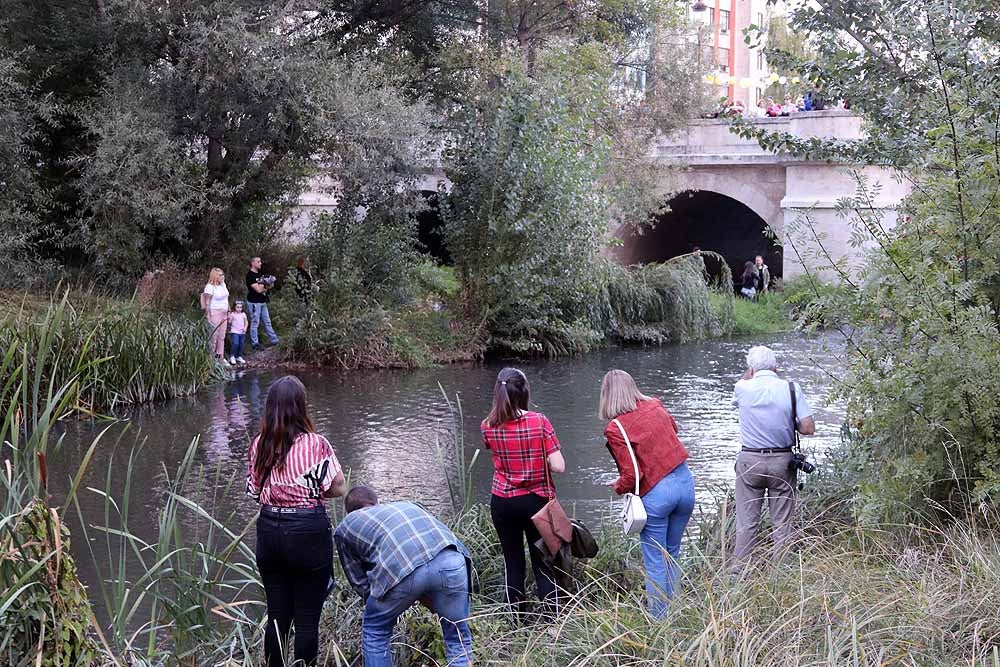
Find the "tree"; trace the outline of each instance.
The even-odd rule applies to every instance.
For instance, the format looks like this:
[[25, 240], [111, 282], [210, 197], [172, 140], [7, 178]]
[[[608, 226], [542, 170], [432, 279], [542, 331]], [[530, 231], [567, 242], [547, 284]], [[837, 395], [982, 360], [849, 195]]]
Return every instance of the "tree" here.
[[792, 13], [792, 25], [813, 35], [817, 58], [794, 65], [822, 81], [831, 96], [851, 99], [851, 109], [864, 114], [869, 138], [851, 145], [821, 145], [784, 136], [761, 138], [766, 145], [853, 162], [893, 166], [913, 185], [913, 193], [904, 203], [895, 228], [874, 203], [878, 193], [861, 178], [857, 196], [842, 202], [845, 224], [852, 224], [855, 244], [872, 248], [863, 269], [854, 274], [824, 259], [813, 266], [837, 274], [842, 288], [817, 300], [820, 308], [841, 318], [854, 361], [840, 388], [848, 401], [855, 438], [850, 453], [859, 470], [859, 512], [871, 518], [908, 519], [926, 497], [955, 512], [975, 501], [1000, 501], [1000, 347], [1000, 213], [1000, 110], [995, 93], [1000, 79], [995, 57], [1000, 50], [1000, 19], [994, 3], [987, 0], [852, 3], [839, 0], [819, 0]]
[[[371, 68], [370, 80], [385, 86], [394, 85], [377, 74], [377, 65], [360, 58], [347, 59], [316, 30], [315, 15], [293, 6], [264, 2], [219, 0], [215, 2], [110, 2], [107, 10], [117, 52], [100, 96], [84, 115], [98, 148], [79, 157], [87, 236], [103, 265], [115, 272], [140, 270], [140, 258], [187, 248], [204, 257], [216, 257], [238, 240], [261, 243], [284, 216], [311, 173], [343, 163], [342, 156], [386, 133], [413, 127], [411, 123], [398, 121], [393, 112], [407, 105], [397, 87], [381, 90], [375, 85], [357, 86]], [[365, 162], [366, 168], [398, 172], [400, 164]]]
[[494, 345], [525, 351], [560, 353], [589, 346], [604, 336], [595, 325], [597, 313], [589, 312], [601, 288], [598, 256], [606, 236], [610, 201], [607, 186], [601, 183], [611, 157], [610, 140], [591, 131], [602, 112], [607, 80], [594, 71], [587, 76], [566, 77], [559, 61], [572, 61], [575, 53], [555, 51], [544, 54], [555, 62], [536, 69], [536, 78], [530, 79], [520, 63], [511, 63], [498, 93], [489, 97], [469, 120], [449, 154], [453, 190], [443, 206], [449, 249], [454, 257], [471, 317], [486, 321], [495, 338]]
[[0, 52], [0, 164], [4, 165], [0, 177], [0, 235], [4, 240], [4, 251], [0, 256], [0, 267], [10, 278], [30, 281], [37, 277], [40, 259], [36, 250], [39, 219], [38, 212], [41, 196], [33, 166], [36, 156], [32, 148], [32, 140], [35, 131], [34, 116], [43, 110], [33, 101], [30, 89], [23, 84], [24, 71], [15, 58]]

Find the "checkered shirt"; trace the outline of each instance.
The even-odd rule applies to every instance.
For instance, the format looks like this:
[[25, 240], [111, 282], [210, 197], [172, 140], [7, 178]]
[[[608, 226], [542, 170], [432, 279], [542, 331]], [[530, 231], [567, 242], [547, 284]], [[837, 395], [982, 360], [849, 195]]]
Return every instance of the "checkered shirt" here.
[[492, 453], [495, 470], [491, 491], [493, 495], [505, 498], [534, 494], [547, 498], [555, 496], [555, 490], [547, 481], [547, 456], [561, 449], [550, 421], [542, 414], [533, 412], [525, 412], [518, 418], [492, 428], [484, 421], [481, 426], [484, 444]]
[[334, 538], [346, 577], [355, 591], [365, 599], [370, 595], [379, 599], [416, 569], [430, 561], [446, 548], [453, 547], [464, 555], [471, 571], [471, 558], [467, 549], [445, 525], [422, 508], [412, 502], [392, 502], [355, 510], [346, 516], [335, 531]]

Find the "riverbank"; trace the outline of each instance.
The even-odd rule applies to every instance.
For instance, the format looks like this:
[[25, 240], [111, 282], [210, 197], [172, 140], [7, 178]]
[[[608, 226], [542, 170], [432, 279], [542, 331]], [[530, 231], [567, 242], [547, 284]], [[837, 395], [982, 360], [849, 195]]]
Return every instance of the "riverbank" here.
[[[785, 667], [863, 665], [996, 665], [1000, 630], [1000, 596], [995, 585], [1000, 569], [994, 521], [960, 521], [946, 528], [863, 527], [808, 510], [799, 518], [803, 529], [792, 555], [780, 564], [763, 557], [738, 579], [729, 575], [726, 557], [732, 545], [731, 505], [699, 517], [681, 552], [682, 578], [665, 620], [654, 620], [645, 612], [639, 544], [612, 528], [596, 531], [601, 552], [591, 561], [577, 564], [575, 589], [563, 599], [561, 614], [550, 620], [538, 618], [521, 627], [502, 602], [502, 560], [486, 505], [474, 505], [450, 523], [472, 553], [477, 572], [471, 619], [475, 665], [546, 667], [611, 664], [618, 667], [772, 665]], [[147, 560], [147, 571], [133, 574], [134, 596], [107, 585], [116, 608], [110, 624], [102, 617], [101, 640], [93, 625], [74, 623], [88, 634], [87, 649], [96, 657], [87, 664], [121, 665], [123, 660], [139, 659], [150, 665], [187, 664], [257, 665], [261, 654], [262, 591], [245, 536], [251, 528], [204, 532], [214, 520], [203, 509], [181, 496], [168, 509], [166, 530], [180, 526], [210, 539], [198, 545], [170, 540], [155, 549], [166, 561]], [[360, 664], [360, 624], [364, 607], [335, 564], [335, 588], [324, 608], [320, 631], [320, 666]], [[393, 641], [396, 666], [445, 665], [438, 618], [417, 605], [401, 617]], [[158, 628], [156, 645], [124, 624], [131, 606], [153, 600], [157, 603], [152, 616]], [[13, 667], [35, 665], [38, 650], [29, 650], [6, 663]], [[42, 658], [51, 658], [59, 643], [48, 640]]]
[[133, 405], [193, 394], [208, 383], [225, 377], [209, 355], [207, 347], [208, 330], [204, 323], [141, 308], [138, 304], [91, 293], [66, 291], [42, 297], [0, 293], [0, 358], [5, 358], [8, 379], [18, 375], [36, 399], [44, 399], [48, 391], [72, 385], [67, 407], [72, 413], [95, 414], [124, 405]]
[[[81, 289], [30, 296], [18, 293], [0, 293], [0, 345], [29, 342], [32, 358], [43, 357], [43, 368], [60, 358], [60, 369], [48, 368], [58, 384], [75, 371], [90, 374], [92, 381], [82, 382], [81, 412], [192, 394], [208, 382], [224, 378], [228, 369], [215, 365], [202, 342], [209, 335], [194, 302], [186, 303], [174, 293], [156, 294], [143, 306], [140, 295], [130, 300]], [[514, 351], [491, 339], [482, 322], [471, 322], [458, 311], [430, 297], [391, 313], [379, 311], [375, 320], [362, 322], [302, 314], [299, 302], [284, 294], [272, 302], [272, 317], [282, 345], [245, 354], [248, 367], [298, 369], [327, 367], [343, 370], [425, 368], [444, 364], [481, 362], [486, 356], [499, 354], [526, 357], [570, 355], [572, 350], [544, 347]], [[700, 334], [672, 334], [667, 323], [622, 327], [616, 335], [586, 348], [592, 350], [631, 345], [660, 345], [690, 338], [769, 334], [793, 329], [790, 310], [778, 293], [753, 302], [729, 297], [719, 292], [707, 292], [709, 317], [718, 324]], [[188, 283], [176, 280], [169, 289]]]
[[[972, 516], [943, 527], [857, 524], [851, 505], [855, 481], [833, 463], [808, 479], [796, 519], [802, 530], [795, 555], [779, 565], [761, 557], [755, 570], [736, 580], [726, 573], [733, 540], [732, 501], [724, 495], [695, 515], [682, 551], [683, 580], [667, 619], [655, 622], [645, 614], [638, 543], [613, 529], [596, 529], [602, 552], [577, 572], [578, 586], [554, 622], [517, 627], [502, 604], [502, 560], [486, 504], [460, 505], [472, 487], [456, 483], [450, 522], [473, 553], [477, 571], [472, 620], [476, 664], [558, 667], [589, 664], [647, 667], [678, 664], [720, 667], [734, 665], [991, 665], [1000, 629], [995, 581], [1000, 569], [994, 516]], [[57, 653], [79, 657], [85, 649], [97, 657], [85, 664], [120, 665], [140, 661], [150, 665], [259, 664], [263, 595], [253, 558], [253, 523], [224, 502], [238, 493], [239, 481], [216, 462], [217, 444], [196, 437], [176, 464], [161, 465], [157, 483], [145, 483], [146, 456], [136, 446], [146, 438], [121, 436], [112, 459], [101, 458], [100, 436], [79, 454], [79, 467], [52, 506], [30, 512], [31, 521], [19, 520], [32, 497], [47, 495], [36, 457], [51, 442], [42, 410], [20, 409], [36, 419], [13, 455], [11, 473], [0, 482], [0, 523], [11, 528], [0, 542], [0, 574], [6, 585], [0, 603], [6, 610], [0, 653], [11, 667], [26, 667]], [[321, 634], [323, 665], [357, 664], [362, 608], [338, 568], [337, 587], [325, 606]], [[430, 613], [414, 607], [397, 627], [397, 665], [443, 664], [439, 625]], [[157, 508], [148, 534], [127, 509], [138, 505]], [[464, 458], [444, 456], [439, 466], [460, 479], [469, 468]], [[424, 457], [418, 467], [426, 485], [438, 466]], [[84, 599], [74, 572], [93, 572]], [[334, 524], [344, 515], [341, 501], [330, 503]], [[96, 484], [83, 473], [88, 465], [99, 467]], [[100, 600], [96, 621], [90, 621], [87, 607]]]

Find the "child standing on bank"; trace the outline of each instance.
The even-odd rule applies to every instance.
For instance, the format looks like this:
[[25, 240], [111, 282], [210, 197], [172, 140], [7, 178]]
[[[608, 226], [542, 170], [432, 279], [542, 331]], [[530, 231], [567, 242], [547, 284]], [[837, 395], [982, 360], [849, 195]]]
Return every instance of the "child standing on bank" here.
[[234, 305], [234, 310], [230, 313], [229, 318], [231, 342], [230, 357], [230, 364], [246, 364], [243, 354], [246, 333], [248, 328], [248, 319], [244, 309], [244, 303], [241, 301], [236, 301]]

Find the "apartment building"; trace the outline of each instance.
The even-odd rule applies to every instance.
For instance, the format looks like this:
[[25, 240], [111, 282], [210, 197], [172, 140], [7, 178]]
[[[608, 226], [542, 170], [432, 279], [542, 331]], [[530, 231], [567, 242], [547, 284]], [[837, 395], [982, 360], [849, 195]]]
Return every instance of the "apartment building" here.
[[706, 72], [706, 82], [715, 87], [715, 98], [725, 97], [731, 102], [741, 101], [747, 107], [755, 106], [772, 79], [762, 46], [753, 48], [746, 43], [743, 32], [752, 25], [762, 26], [765, 35], [772, 17], [784, 14], [783, 2], [771, 3], [766, 0], [693, 0], [687, 10], [693, 29], [686, 39], [702, 53], [703, 68]]

